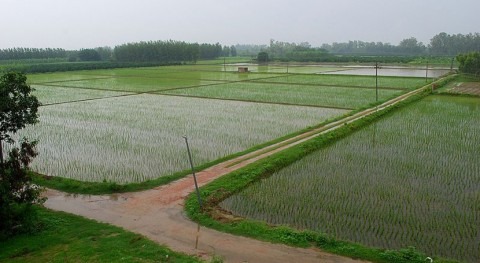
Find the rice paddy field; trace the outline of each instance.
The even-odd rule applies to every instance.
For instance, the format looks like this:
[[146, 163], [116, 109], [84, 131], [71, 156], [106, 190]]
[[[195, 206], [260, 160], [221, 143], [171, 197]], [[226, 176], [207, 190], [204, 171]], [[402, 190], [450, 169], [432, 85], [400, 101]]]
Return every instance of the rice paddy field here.
[[317, 151], [301, 160], [223, 201], [221, 207], [239, 216], [265, 221], [271, 224], [279, 224], [326, 233], [340, 239], [382, 248], [397, 249], [412, 246], [432, 256], [440, 256], [473, 263], [480, 259], [480, 149], [480, 104], [479, 98], [442, 96], [430, 96], [392, 114], [333, 144]]
[[[40, 122], [17, 135], [39, 140], [39, 155], [32, 164], [32, 170], [43, 174], [92, 182], [132, 183], [146, 181], [189, 169], [184, 136], [188, 136], [195, 165], [201, 165], [329, 120], [375, 104], [377, 91], [380, 102], [420, 87], [434, 79], [408, 76], [388, 76], [338, 75], [329, 73], [345, 70], [341, 67], [308, 65], [280, 66], [249, 66], [249, 73], [236, 73], [237, 64], [226, 65], [210, 64], [67, 72], [28, 75], [28, 81], [43, 105], [40, 109]], [[433, 96], [406, 108], [326, 148], [319, 151], [228, 199], [221, 204], [223, 208], [241, 216], [327, 233], [338, 238], [385, 248], [400, 248], [412, 246], [428, 253], [473, 262], [479, 258], [480, 228], [480, 209], [479, 120], [479, 99], [442, 96]]]
[[189, 136], [196, 164], [201, 164], [229, 155], [321, 122], [329, 118], [343, 114], [345, 110], [226, 101], [153, 95], [149, 94], [133, 95], [44, 106], [40, 110], [40, 123], [24, 130], [29, 138], [38, 138], [40, 154], [34, 161], [32, 168], [42, 174], [54, 175], [86, 181], [110, 181], [120, 183], [139, 182], [185, 170], [189, 167], [183, 135]]
[[[32, 165], [33, 170], [43, 174], [94, 182], [106, 181], [120, 183], [142, 182], [188, 169], [183, 135], [189, 136], [195, 164], [199, 165], [258, 145], [343, 115], [353, 110], [368, 106], [376, 102], [375, 78], [371, 76], [343, 76], [320, 74], [341, 69], [333, 66], [306, 65], [278, 66], [260, 66], [249, 64], [249, 73], [237, 73], [237, 67], [245, 64], [204, 64], [140, 68], [131, 68], [36, 74], [29, 75], [28, 80], [42, 104], [39, 123], [22, 131], [20, 135], [39, 140], [40, 153]], [[380, 102], [425, 85], [425, 78], [399, 77], [379, 77], [377, 84]]]

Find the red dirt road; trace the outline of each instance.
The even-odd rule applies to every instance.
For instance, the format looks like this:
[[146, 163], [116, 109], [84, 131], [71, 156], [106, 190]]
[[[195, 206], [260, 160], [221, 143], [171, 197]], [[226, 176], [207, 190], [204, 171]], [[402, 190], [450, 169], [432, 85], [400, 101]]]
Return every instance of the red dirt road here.
[[[194, 189], [192, 176], [146, 191], [101, 196], [71, 195], [54, 190], [47, 190], [48, 199], [44, 206], [52, 209], [64, 211], [119, 226], [144, 235], [150, 239], [167, 246], [174, 250], [207, 259], [214, 255], [221, 256], [225, 262], [325, 262], [337, 263], [342, 262], [363, 262], [343, 257], [326, 253], [316, 249], [305, 249], [270, 243], [224, 233], [197, 225], [186, 217], [183, 210], [184, 198]], [[228, 168], [234, 160], [214, 166], [197, 174], [198, 183], [201, 186], [229, 172], [237, 169], [264, 156], [259, 156]]]

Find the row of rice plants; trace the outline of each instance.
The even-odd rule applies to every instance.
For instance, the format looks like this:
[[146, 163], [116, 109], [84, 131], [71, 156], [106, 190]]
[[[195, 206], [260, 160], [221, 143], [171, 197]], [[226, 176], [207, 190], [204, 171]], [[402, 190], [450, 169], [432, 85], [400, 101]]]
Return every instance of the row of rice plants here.
[[398, 248], [414, 246], [430, 255], [436, 255], [469, 262], [477, 262], [480, 257], [480, 164], [479, 160], [480, 136], [480, 101], [475, 98], [456, 98], [440, 96], [433, 96], [416, 103], [325, 148], [257, 183], [222, 202], [221, 207], [238, 215], [265, 221], [274, 224], [285, 224], [304, 229], [309, 229], [330, 234], [337, 238], [385, 248]]
[[[356, 88], [334, 87], [314, 86], [283, 84], [257, 83], [241, 82], [199, 87], [191, 89], [180, 89], [161, 92], [163, 94], [167, 94], [204, 97], [227, 99], [242, 100], [275, 103], [284, 103], [300, 105], [309, 105], [325, 107], [335, 107], [351, 109], [365, 106], [376, 101], [376, 93], [375, 89], [362, 89]], [[379, 100], [384, 100], [403, 93], [397, 90], [379, 90]]]
[[213, 84], [223, 81], [242, 81], [275, 77], [280, 76], [277, 74], [263, 74], [247, 73], [227, 72], [193, 71], [185, 70], [168, 71], [159, 66], [158, 70], [149, 68], [137, 69], [120, 69], [68, 72], [48, 74], [35, 74], [29, 75], [29, 83], [34, 84], [45, 84], [60, 85], [76, 87], [127, 91], [142, 92], [169, 88], [186, 87]]
[[38, 140], [40, 153], [32, 165], [33, 170], [44, 174], [64, 177], [87, 181], [111, 181], [119, 183], [139, 182], [188, 169], [188, 164], [183, 135], [189, 136], [194, 158], [197, 165], [235, 153], [295, 131], [320, 123], [329, 118], [343, 114], [347, 111], [340, 110], [226, 101], [217, 101], [156, 95], [135, 95], [107, 99], [47, 106], [40, 108], [40, 123], [24, 130], [18, 135]]
[[[219, 69], [218, 71], [193, 70], [189, 70], [186, 67], [182, 72], [181, 70], [171, 71], [156, 71], [155, 69], [145, 68], [146, 69], [127, 72], [124, 72], [124, 74], [120, 74], [115, 70], [110, 73], [112, 76], [121, 77], [135, 77], [158, 78], [186, 79], [206, 80], [225, 81], [238, 81], [249, 80], [273, 77], [282, 76], [281, 74], [277, 74], [255, 73], [251, 72], [247, 73], [239, 73], [236, 71], [224, 71]], [[98, 74], [108, 74], [108, 72], [99, 72]], [[91, 72], [92, 76], [98, 72]]]
[[[283, 75], [277, 74], [266, 74], [252, 73], [224, 72], [197, 71], [190, 71], [188, 72], [180, 72], [170, 73], [165, 77], [188, 79], [214, 80], [227, 81], [245, 81], [250, 80], [263, 79], [274, 78]], [[160, 77], [162, 76], [157, 76]]]
[[[261, 82], [273, 82], [297, 84], [308, 84], [336, 86], [347, 86], [370, 87], [375, 87], [376, 83], [375, 76], [346, 76], [322, 74], [306, 74], [302, 75], [296, 74], [298, 75], [289, 75], [277, 78], [258, 80]], [[413, 89], [421, 87], [426, 84], [424, 78], [400, 77], [390, 77], [382, 76], [378, 78], [378, 87], [396, 88], [403, 89]]]
[[38, 84], [43, 83], [58, 82], [71, 81], [88, 79], [97, 78], [105, 78], [105, 76], [100, 76], [102, 75], [95, 76], [87, 75], [83, 72], [87, 72], [85, 71], [77, 71], [75, 72], [61, 72], [51, 73], [33, 74], [29, 74], [28, 77], [27, 82], [30, 84]]
[[174, 65], [172, 66], [145, 67], [133, 68], [110, 69], [89, 71], [85, 71], [85, 74], [92, 75], [96, 75], [98, 74], [106, 76], [130, 76], [145, 75], [145, 76], [161, 74], [166, 74], [182, 72], [201, 71], [220, 71], [219, 65]]
[[[108, 90], [130, 92], [148, 92], [181, 87], [191, 87], [203, 85], [207, 85], [220, 83], [216, 81], [206, 81], [194, 79], [170, 79], [166, 78], [158, 79], [154, 78], [134, 77], [117, 77], [115, 78], [105, 78], [71, 81], [58, 83], [59, 86], [62, 86], [76, 88]], [[48, 84], [51, 85], [58, 85], [56, 84]]]
[[60, 87], [47, 86], [35, 85], [31, 85], [35, 90], [33, 93], [42, 103], [44, 105], [84, 100], [113, 97], [131, 94], [133, 93], [120, 92], [102, 90], [84, 89], [76, 89]]

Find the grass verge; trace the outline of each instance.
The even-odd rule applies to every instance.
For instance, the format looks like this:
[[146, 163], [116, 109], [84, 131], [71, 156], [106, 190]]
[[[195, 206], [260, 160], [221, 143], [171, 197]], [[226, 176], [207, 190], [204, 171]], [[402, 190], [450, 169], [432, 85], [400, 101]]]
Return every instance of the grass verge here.
[[[431, 93], [428, 89], [426, 91], [413, 96], [383, 111], [380, 111], [330, 132], [256, 162], [220, 178], [205, 186], [200, 189], [204, 205], [203, 211], [198, 206], [195, 195], [191, 194], [186, 201], [185, 209], [191, 219], [205, 226], [225, 232], [254, 238], [266, 241], [302, 247], [314, 246], [332, 253], [375, 262], [396, 262], [400, 263], [407, 262], [424, 262], [427, 256], [411, 247], [399, 250], [388, 250], [376, 248], [371, 248], [355, 243], [338, 240], [330, 236], [321, 233], [309, 231], [300, 231], [284, 226], [272, 226], [259, 221], [237, 218], [233, 220], [231, 216], [226, 216], [219, 210], [217, 205], [226, 198], [240, 191], [261, 178], [267, 177], [314, 151], [331, 143], [377, 120], [381, 117], [389, 115], [396, 109], [421, 99]], [[435, 262], [456, 262], [443, 259], [435, 258]], [[441, 81], [442, 86], [445, 81]]]
[[0, 240], [0, 262], [202, 262], [200, 259], [174, 252], [147, 239], [141, 235], [128, 232], [120, 228], [86, 219], [81, 217], [61, 212], [56, 212], [42, 208], [37, 208], [41, 224], [36, 233], [18, 235], [6, 240]]

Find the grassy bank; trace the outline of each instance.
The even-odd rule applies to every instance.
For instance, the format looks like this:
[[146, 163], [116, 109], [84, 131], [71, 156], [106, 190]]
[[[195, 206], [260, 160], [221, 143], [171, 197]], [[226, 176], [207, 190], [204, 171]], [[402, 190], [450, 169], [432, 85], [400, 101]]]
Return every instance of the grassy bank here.
[[37, 208], [41, 222], [36, 233], [19, 235], [7, 240], [0, 241], [0, 262], [203, 262], [197, 258], [174, 252], [147, 239], [140, 235], [129, 232], [117, 227], [61, 212], [55, 212], [42, 208]]

